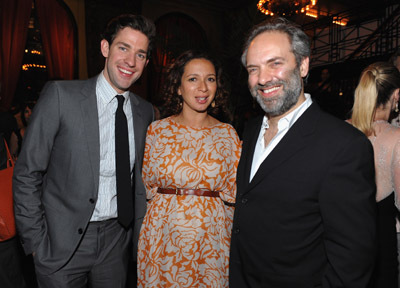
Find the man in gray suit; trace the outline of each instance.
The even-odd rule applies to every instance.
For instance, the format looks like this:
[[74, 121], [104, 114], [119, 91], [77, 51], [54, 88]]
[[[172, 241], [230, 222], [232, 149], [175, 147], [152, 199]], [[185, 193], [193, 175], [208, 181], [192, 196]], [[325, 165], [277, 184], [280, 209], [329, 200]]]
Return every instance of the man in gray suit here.
[[[145, 190], [141, 178], [142, 161], [147, 127], [153, 119], [153, 106], [128, 90], [131, 85], [140, 77], [149, 60], [150, 51], [155, 35], [155, 25], [144, 17], [135, 15], [122, 15], [110, 21], [102, 37], [100, 48], [105, 60], [104, 70], [95, 78], [83, 81], [56, 81], [48, 83], [43, 90], [33, 113], [24, 141], [23, 147], [15, 168], [13, 182], [16, 222], [25, 252], [33, 255], [39, 287], [85, 287], [89, 283], [91, 287], [125, 287], [132, 238], [135, 252], [141, 223], [146, 210]], [[120, 101], [127, 119], [129, 148], [130, 170], [134, 205], [127, 206], [134, 212], [134, 220], [125, 227], [119, 223], [116, 186], [115, 135], [115, 114]], [[117, 94], [122, 95], [123, 102], [116, 99]]]

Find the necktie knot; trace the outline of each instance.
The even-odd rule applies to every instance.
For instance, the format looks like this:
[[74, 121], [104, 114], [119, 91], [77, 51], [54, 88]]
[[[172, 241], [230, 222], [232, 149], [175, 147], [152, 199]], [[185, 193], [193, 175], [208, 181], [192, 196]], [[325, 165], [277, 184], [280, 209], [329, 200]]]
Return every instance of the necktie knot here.
[[125, 100], [124, 96], [120, 95], [116, 95], [116, 97], [118, 101], [118, 108], [116, 109], [122, 108], [123, 106], [124, 100]]

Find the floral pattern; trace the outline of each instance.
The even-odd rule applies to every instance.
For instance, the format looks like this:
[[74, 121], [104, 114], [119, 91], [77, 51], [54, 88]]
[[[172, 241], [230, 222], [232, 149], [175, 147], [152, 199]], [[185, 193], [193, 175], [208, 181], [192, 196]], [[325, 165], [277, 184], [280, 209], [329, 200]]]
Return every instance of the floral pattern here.
[[[150, 124], [147, 134], [142, 176], [146, 187], [148, 204], [139, 239], [138, 258], [138, 287], [228, 287], [229, 249], [233, 215], [233, 207], [223, 203], [225, 202], [234, 203], [236, 194], [236, 171], [240, 155], [240, 141], [233, 127], [229, 124], [221, 123], [208, 128], [196, 129], [178, 124], [171, 117]], [[181, 196], [156, 193], [158, 188], [187, 188], [220, 191], [220, 197]]]

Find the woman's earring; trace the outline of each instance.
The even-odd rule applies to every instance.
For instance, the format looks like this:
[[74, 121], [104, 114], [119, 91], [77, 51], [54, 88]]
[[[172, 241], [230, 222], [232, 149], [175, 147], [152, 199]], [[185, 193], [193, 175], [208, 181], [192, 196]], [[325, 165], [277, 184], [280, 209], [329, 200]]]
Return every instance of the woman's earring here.
[[395, 107], [395, 112], [398, 113], [399, 112], [398, 103], [399, 102], [396, 102]]
[[214, 108], [216, 104], [215, 105], [215, 100], [213, 100], [212, 104], [211, 102], [211, 107]]

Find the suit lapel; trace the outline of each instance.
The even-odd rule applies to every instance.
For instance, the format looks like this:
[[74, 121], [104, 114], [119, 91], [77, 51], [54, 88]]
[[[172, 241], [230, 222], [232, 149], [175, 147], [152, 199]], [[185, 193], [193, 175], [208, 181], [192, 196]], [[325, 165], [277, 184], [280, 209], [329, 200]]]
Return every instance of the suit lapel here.
[[133, 122], [134, 131], [135, 149], [135, 163], [141, 163], [142, 159], [142, 153], [138, 153], [138, 151], [142, 151], [144, 147], [143, 148], [144, 143], [143, 138], [143, 133], [147, 133], [145, 132], [143, 127], [147, 127], [143, 120], [142, 111], [138, 108], [139, 104], [139, 100], [138, 102], [137, 96], [132, 93], [130, 93], [130, 97], [133, 117], [132, 116]]
[[247, 187], [249, 182], [252, 164], [255, 148], [260, 131], [263, 118], [262, 116], [256, 118], [251, 121], [249, 121], [245, 128], [246, 133], [245, 134], [242, 152], [242, 156], [239, 163], [238, 172], [237, 172], [240, 177], [237, 177], [237, 183], [238, 187]]
[[[319, 108], [314, 104], [309, 107], [290, 129], [260, 166], [246, 190], [249, 191], [261, 181], [267, 177], [271, 171], [275, 170], [282, 165], [297, 153], [309, 144], [308, 140], [310, 135], [314, 133], [317, 120], [319, 116]], [[251, 157], [250, 162], [249, 171], [251, 168]], [[254, 145], [252, 149], [254, 154]]]
[[87, 146], [88, 144], [89, 158], [91, 163], [93, 179], [95, 184], [96, 184], [95, 191], [99, 190], [98, 189], [99, 180], [100, 158], [100, 143], [98, 115], [96, 92], [96, 83], [97, 77], [88, 80], [88, 84], [82, 89], [81, 94], [84, 96], [81, 102], [81, 109], [83, 120], [83, 126], [85, 131]]

